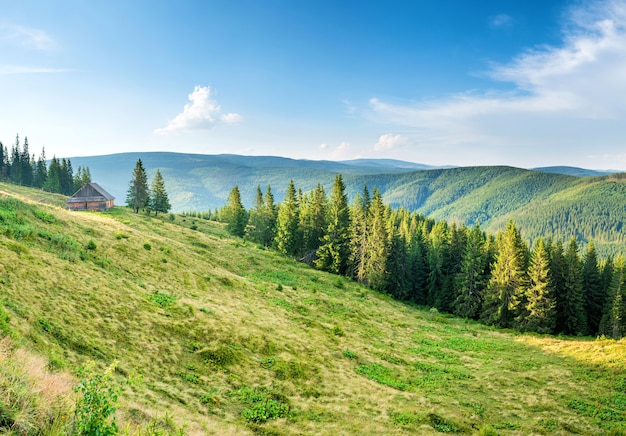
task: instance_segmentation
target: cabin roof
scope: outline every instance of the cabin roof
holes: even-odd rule
[[[84,202],[103,201],[114,200],[114,197],[106,191],[106,190],[96,183],[92,182],[86,184],[82,187],[66,201],[69,203],[76,202]]]

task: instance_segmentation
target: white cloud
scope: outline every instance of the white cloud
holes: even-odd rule
[[[324,150],[328,148],[328,144],[324,143],[323,143],[321,144],[320,145],[320,149]]]
[[[56,50],[58,47],[58,43],[43,30],[17,25],[8,25],[1,28],[0,39],[8,40],[21,47],[44,52],[48,52]]]
[[[492,28],[498,28],[509,27],[513,24],[513,20],[511,16],[507,14],[499,14],[492,17],[491,18],[489,23]]]
[[[183,112],[170,121],[166,127],[157,129],[154,132],[158,134],[166,134],[183,131],[200,130],[210,129],[220,122],[230,124],[239,122],[243,119],[241,115],[234,113],[221,114],[221,108],[217,101],[212,98],[212,89],[208,86],[195,86],[194,90],[188,97],[190,102],[184,106]]]
[[[494,80],[511,83],[514,90],[507,92],[493,91],[469,92],[438,100],[421,102],[409,105],[395,104],[372,98],[368,105],[379,121],[416,128],[415,136],[423,143],[438,144],[462,144],[537,145],[540,153],[547,143],[552,149],[560,144],[602,144],[623,143],[623,127],[626,123],[626,11],[626,0],[607,0],[594,3],[591,7],[570,9],[568,22],[563,27],[563,40],[560,46],[542,46],[526,51],[505,64],[492,66],[488,74]]]
[[[403,143],[405,139],[402,135],[387,133],[389,134],[384,134],[380,136],[378,142],[374,146],[374,151],[383,151],[390,150],[394,148],[399,144]]]
[[[350,142],[343,141],[336,147],[330,151],[329,156],[330,160],[338,160],[347,159],[352,157],[352,148]],[[321,144],[325,146],[321,149],[326,149],[330,148],[325,144]]]

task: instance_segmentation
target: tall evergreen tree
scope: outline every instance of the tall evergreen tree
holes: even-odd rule
[[[276,226],[276,231],[275,244],[278,251],[284,254],[292,256],[298,252],[301,239],[299,233],[299,217],[300,209],[293,180],[290,180],[285,196],[279,207]]]
[[[302,252],[307,253],[317,250],[325,233],[327,226],[327,203],[325,191],[321,184],[318,184],[316,188],[308,194],[303,196],[303,201],[301,205],[301,212],[300,216],[302,236]]]
[[[235,186],[231,191],[227,200],[227,204],[223,210],[222,216],[227,225],[228,231],[232,234],[239,237],[243,237],[245,233],[245,229],[248,218],[247,213],[242,203],[240,192],[238,186]]]
[[[1,141],[0,142],[0,180],[2,181],[7,180],[8,174],[8,153],[6,148],[7,147],[3,145]]]
[[[24,144],[22,149],[19,163],[21,167],[21,184],[25,186],[33,186],[33,179],[34,177],[33,168],[31,165],[31,156],[30,158],[28,139],[29,138],[25,137]]]
[[[443,311],[446,299],[445,294],[448,289],[446,281],[445,270],[445,262],[447,257],[448,243],[448,224],[444,221],[440,221],[433,226],[428,239],[429,240],[427,261],[428,269],[428,274],[426,286],[427,293],[426,304],[433,307]]]
[[[457,292],[457,296],[453,308],[456,315],[464,318],[477,319],[480,313],[482,305],[484,289],[486,288],[488,278],[485,273],[487,266],[487,259],[485,251],[485,235],[477,224],[469,233],[466,244],[464,249],[460,272],[456,274],[455,281]]]
[[[37,161],[36,166],[34,178],[33,185],[38,188],[43,188],[45,183],[47,179],[48,173],[46,161],[45,150],[43,147],[41,153]]]
[[[61,185],[60,181],[61,175],[61,166],[56,156],[52,156],[54,157],[51,159],[46,180],[44,183],[43,188],[46,191],[50,192],[61,193]]]
[[[278,211],[278,208],[274,201],[274,197],[270,185],[268,185],[264,198],[265,207],[263,209],[263,226],[261,236],[261,242],[264,246],[268,247],[272,245],[276,234],[276,227]]]
[[[157,216],[159,212],[166,213],[171,210],[171,206],[165,185],[164,180],[159,169],[157,169],[156,173],[153,179],[151,186],[149,197],[151,203],[150,205],[150,209],[155,212]]]
[[[12,183],[16,184],[21,185],[23,180],[22,175],[22,169],[23,169],[21,161],[22,156],[19,135],[16,135],[15,143],[13,145],[11,152],[9,171],[9,178]]]
[[[504,232],[498,235],[498,251],[490,280],[485,295],[483,310],[481,317],[485,322],[502,327],[511,327],[514,319],[518,315],[519,303],[522,298],[526,284],[526,247],[519,232],[512,221],[509,221]]]
[[[263,221],[263,214],[265,205],[262,191],[259,184],[256,191],[254,206],[250,210],[248,216],[248,224],[247,229],[248,235],[253,241],[257,242],[261,242],[262,237]]]
[[[342,177],[339,173],[336,177],[331,194],[328,212],[328,226],[322,240],[322,244],[317,251],[317,258],[315,261],[316,266],[320,269],[334,273],[345,275],[347,271],[348,260],[349,256],[349,242],[350,214],[345,187]]]
[[[615,258],[612,268],[612,279],[609,287],[604,309],[599,328],[599,333],[617,340],[626,335],[626,268],[623,256],[620,255]]]
[[[584,295],[582,273],[582,267],[578,252],[578,246],[575,238],[571,238],[564,256],[563,283],[562,294],[557,306],[558,320],[558,325],[561,329],[560,332],[571,335],[584,334],[587,332],[587,322],[586,315],[584,311]]]
[[[368,226],[368,217],[371,200],[367,186],[364,186],[363,195],[356,194],[352,207],[350,231],[350,244],[349,267],[348,275],[363,284],[365,278],[365,272]]]
[[[133,209],[134,213],[138,213],[140,209],[146,208],[150,203],[148,183],[146,172],[141,159],[138,159],[135,166],[132,174],[132,178],[129,184],[129,188],[127,193],[126,202],[127,206]]]
[[[590,241],[587,248],[586,254],[583,261],[582,273],[583,279],[583,285],[585,296],[585,311],[587,315],[588,327],[588,332],[595,335],[598,331],[606,296],[603,290],[602,282],[595,247],[593,241]]]
[[[364,282],[375,289],[382,290],[386,288],[388,277],[387,265],[390,246],[390,237],[388,225],[388,210],[383,203],[379,189],[374,189],[368,216],[368,230],[366,244],[365,278]]]
[[[523,317],[520,321],[520,325],[523,330],[534,331],[541,333],[552,333],[556,325],[556,300],[550,270],[550,256],[547,250],[543,239],[539,239],[536,244],[532,254],[528,273],[529,277],[529,284],[526,293],[526,305]]]

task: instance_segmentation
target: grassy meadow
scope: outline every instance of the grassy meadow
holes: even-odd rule
[[[121,390],[116,415],[121,430],[128,434],[179,434],[181,426],[186,434],[353,435],[465,433],[486,435],[571,434],[626,434],[626,342],[592,338],[549,337],[499,330],[398,302],[343,278],[318,271],[227,234],[222,224],[177,216],[136,215],[121,206],[105,213],[80,213],[63,210],[63,197],[0,183],[0,337],[0,434],[60,434],[71,428],[78,368],[92,362],[101,370],[114,365],[114,384]]]

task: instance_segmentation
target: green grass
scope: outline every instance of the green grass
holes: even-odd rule
[[[40,416],[62,417],[66,410],[50,407],[72,398],[71,385],[77,383],[76,370],[91,360],[102,370],[117,362],[113,381],[120,387],[118,421],[122,429],[138,425],[145,429],[161,425],[175,430],[185,423],[187,434],[428,434],[451,433],[480,434],[623,434],[626,430],[626,342],[586,338],[556,338],[499,330],[403,304],[351,282],[312,269],[254,245],[230,238],[221,225],[203,220],[135,215],[122,207],[103,214],[67,212],[57,206],[38,203],[40,193],[0,184],[8,196],[0,197],[0,335],[10,334],[13,346],[2,354],[0,381],[0,424],[19,421],[43,432],[51,424]],[[50,397],[41,397],[41,371],[53,380],[70,379]],[[4,362],[18,362],[19,352],[40,360],[42,364],[24,369]]]

